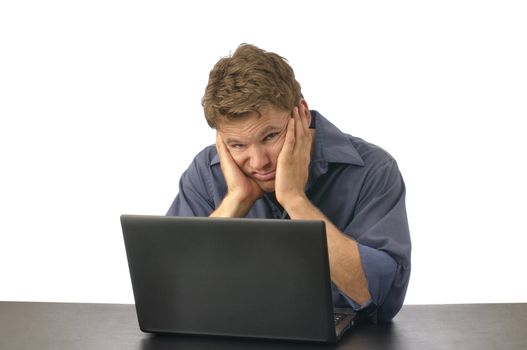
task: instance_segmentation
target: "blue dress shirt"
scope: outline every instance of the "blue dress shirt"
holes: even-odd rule
[[[332,285],[334,305],[350,305],[357,310],[367,310],[373,322],[388,322],[396,315],[403,303],[410,276],[410,266],[411,244],[405,206],[405,186],[395,160],[384,150],[361,139],[342,132],[316,111],[310,111],[315,127],[315,143],[309,167],[309,175],[306,191],[307,197],[341,231],[357,241],[371,299],[363,305],[359,305]],[[185,216],[208,216],[220,205],[227,191],[215,145],[210,145],[198,154],[180,180],[179,192],[166,215]],[[253,218],[288,218],[287,214],[277,201],[273,193],[266,193],[262,198],[256,201],[246,217]]]

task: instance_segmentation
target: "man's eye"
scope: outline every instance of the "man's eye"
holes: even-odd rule
[[[279,134],[277,133],[272,133],[268,135],[264,138],[264,142],[267,141],[269,141],[275,138],[277,138],[275,137]]]
[[[240,150],[244,148],[244,145],[240,144],[233,144],[229,145],[230,148],[236,150]]]

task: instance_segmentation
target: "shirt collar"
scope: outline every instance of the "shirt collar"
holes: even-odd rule
[[[363,160],[352,143],[349,135],[343,133],[335,126],[325,118],[317,110],[312,110],[311,115],[315,122],[311,125],[316,125],[315,130],[315,143],[311,162],[340,163],[350,164],[360,166],[364,166]],[[211,166],[219,164],[219,157],[216,152],[210,163]]]
[[[218,153],[217,155],[217,151],[216,153],[213,157],[210,163],[210,166],[216,165],[220,163]]]
[[[314,162],[341,163],[364,166],[364,162],[351,141],[351,137],[341,131],[318,112],[315,110],[311,110],[311,117],[316,119],[315,145],[311,161]]]

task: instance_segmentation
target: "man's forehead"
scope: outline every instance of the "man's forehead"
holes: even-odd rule
[[[287,123],[290,115],[286,112],[281,112],[277,113],[263,113],[259,115],[255,113],[237,120],[225,120],[219,123],[217,130],[224,135],[229,137],[241,137],[248,138],[261,135],[271,131],[282,130]]]

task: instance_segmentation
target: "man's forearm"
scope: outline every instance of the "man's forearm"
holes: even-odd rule
[[[326,225],[326,231],[331,278],[337,287],[349,297],[359,304],[363,304],[371,298],[368,289],[368,285],[362,265],[360,254],[357,242],[341,232],[337,227],[306,198],[300,197],[289,203],[285,208],[292,219],[323,220]]]
[[[222,217],[241,218],[245,217],[253,205],[255,201],[246,199],[240,199],[233,195],[227,194],[224,198],[219,207],[215,211],[210,214],[210,217]]]

